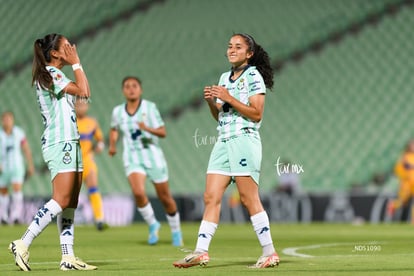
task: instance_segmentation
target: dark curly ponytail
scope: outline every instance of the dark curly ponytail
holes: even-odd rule
[[[262,48],[262,46],[256,43],[252,36],[242,33],[237,33],[232,36],[241,36],[249,46],[249,50],[253,52],[253,56],[249,59],[248,64],[255,66],[262,76],[266,86],[268,89],[272,89],[274,84],[273,77],[273,70],[270,64],[270,59],[267,52]]]
[[[34,55],[32,69],[32,85],[37,81],[43,89],[49,89],[53,82],[52,78],[50,74],[46,68],[47,63],[51,62],[51,58],[50,53],[51,50],[58,50],[60,40],[64,36],[57,34],[49,34],[41,39],[37,39],[34,43]]]

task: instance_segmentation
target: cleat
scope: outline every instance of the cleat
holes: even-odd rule
[[[66,271],[71,270],[96,270],[97,268],[96,266],[90,265],[84,262],[80,259],[76,257],[73,256],[63,255],[60,264],[60,270]]]
[[[278,254],[276,252],[269,256],[261,256],[258,260],[255,265],[250,266],[250,268],[265,268],[278,266],[280,261]]]
[[[183,242],[182,238],[182,234],[181,231],[177,231],[172,233],[172,245],[178,247],[180,247],[184,245]]]
[[[29,265],[29,254],[27,246],[24,244],[22,240],[16,240],[12,242],[11,242],[9,246],[9,251],[13,254],[15,259],[15,263],[21,270],[26,271],[30,271],[31,269]]]
[[[157,243],[159,239],[159,230],[161,226],[161,224],[157,221],[149,226],[149,231],[148,244],[153,245],[157,244]]]
[[[107,223],[101,222],[97,222],[96,225],[97,230],[99,231],[103,231],[109,228],[109,225]]]
[[[209,257],[208,252],[194,252],[184,257],[184,259],[179,260],[173,263],[173,266],[180,268],[186,268],[199,265],[205,267],[208,263],[210,258]]]

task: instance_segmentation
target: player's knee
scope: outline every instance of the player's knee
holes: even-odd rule
[[[69,197],[62,197],[60,198],[56,198],[54,199],[59,205],[62,209],[62,210],[73,206],[70,205],[72,205],[71,198]]]
[[[162,203],[165,206],[167,206],[172,205],[170,204],[175,201],[174,200],[170,195],[171,194],[165,193],[161,195],[159,195],[159,199]]]
[[[250,206],[249,202],[249,199],[244,195],[240,195],[240,201],[241,203],[244,207],[248,208],[249,204]]]
[[[146,205],[149,201],[146,195],[144,194],[136,194],[134,195],[136,203],[138,206],[142,206]]]
[[[213,193],[209,192],[205,192],[204,195],[204,201],[205,205],[216,204],[214,205],[220,204],[221,200],[218,196]]]
[[[261,200],[251,195],[241,194],[240,195],[240,201],[243,206],[247,209],[249,210],[251,207],[257,205],[259,202]]]

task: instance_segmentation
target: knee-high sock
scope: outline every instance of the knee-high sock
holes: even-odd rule
[[[93,211],[95,222],[100,222],[104,220],[104,216],[102,199],[101,195],[98,189],[98,187],[92,187],[88,189],[89,199]]]
[[[0,195],[0,219],[5,221],[8,222],[8,212],[10,199],[8,194],[4,195]]]
[[[196,247],[195,251],[198,252],[204,252],[208,251],[210,243],[216,231],[218,225],[214,223],[203,220],[202,221],[200,225],[198,235]]]
[[[60,214],[62,212],[62,208],[60,206],[55,200],[51,199],[42,207],[38,211],[35,216],[33,220],[24,234],[21,238],[28,248],[30,246],[34,238],[35,238],[49,225],[53,218]]]
[[[153,223],[157,222],[152,206],[150,202],[147,202],[149,203],[145,206],[141,208],[138,207],[137,209],[141,215],[148,225],[152,225]]]
[[[73,246],[74,242],[74,218],[75,208],[67,208],[62,211],[62,213],[57,217],[58,231],[60,236],[60,240],[62,255],[65,255],[74,256]]]
[[[22,221],[23,215],[23,195],[22,191],[17,191],[19,192],[13,192],[11,197],[12,197],[11,207],[10,212],[10,217],[12,222],[14,222],[16,220],[20,222]]]
[[[269,219],[267,213],[264,211],[250,217],[252,225],[262,247],[263,252],[263,256],[267,256],[273,254],[275,251],[273,244],[272,237],[271,239],[270,226]]]
[[[172,216],[166,213],[166,217],[168,222],[171,229],[171,232],[176,232],[181,231],[180,224],[180,216],[178,212],[178,211]]]

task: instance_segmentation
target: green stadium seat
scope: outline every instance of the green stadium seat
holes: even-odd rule
[[[270,190],[276,183],[275,163],[278,156],[287,158],[304,166],[305,171],[301,176],[304,188],[311,191],[349,189],[351,182],[371,179],[374,172],[389,170],[401,150],[401,146],[412,136],[410,104],[413,100],[411,70],[414,63],[410,51],[414,36],[409,27],[414,18],[412,9],[405,8],[400,13],[383,19],[374,26],[366,26],[358,35],[345,37],[340,43],[328,45],[319,53],[307,56],[299,63],[287,64],[276,78],[275,91],[268,93],[262,131],[263,157],[261,189]],[[286,57],[364,18],[368,15],[382,10],[387,4],[400,2],[389,0],[368,1],[296,0],[266,1],[224,1],[196,1],[176,0],[154,5],[144,13],[136,13],[128,20],[116,22],[112,27],[78,43],[78,48],[93,93],[90,114],[97,117],[104,131],[108,131],[112,107],[123,102],[120,80],[127,75],[137,75],[143,80],[144,97],[155,102],[164,116],[177,107],[188,106],[195,97],[202,98],[203,85],[217,83],[220,73],[229,67],[224,55],[229,34],[241,31],[251,33],[268,51],[273,59]],[[71,5],[48,9],[47,0],[25,1],[3,2],[0,17],[7,22],[18,22],[3,31],[0,72],[31,56],[33,40],[40,35],[38,30],[49,32],[57,30],[71,38],[137,4],[132,1],[71,1]],[[209,138],[215,135],[215,124],[204,104],[199,110],[188,109],[179,119],[166,118],[168,137],[162,143],[170,167],[171,185],[176,193],[198,193],[204,189],[205,172],[212,144],[195,146],[194,137],[196,129]],[[1,102],[16,112],[16,122],[27,131],[38,166],[42,165],[39,139],[42,129],[33,90],[30,86],[31,68],[27,66],[17,74],[7,74],[0,82]],[[103,193],[129,193],[129,188],[123,171],[120,147],[118,156],[111,158],[104,154],[96,158],[100,168],[100,181]],[[24,191],[29,194],[44,194],[50,186],[48,174],[32,177]],[[236,27],[235,18],[250,21],[241,30]],[[39,20],[43,14],[51,14],[46,20]],[[233,9],[236,4],[248,8]]]

